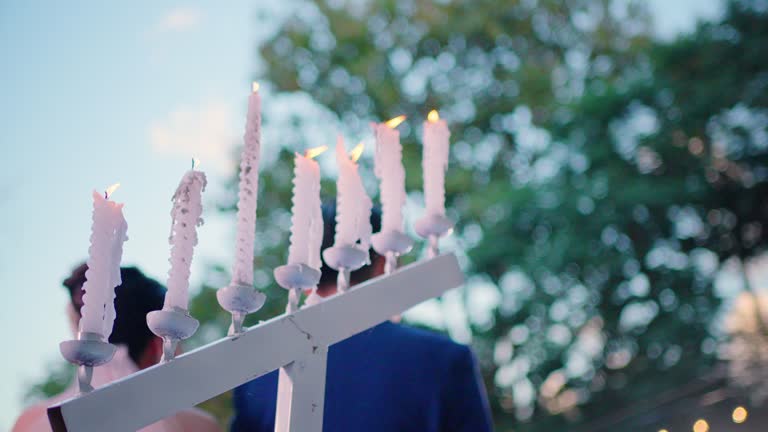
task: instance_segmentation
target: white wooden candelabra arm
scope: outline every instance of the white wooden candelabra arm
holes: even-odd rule
[[[322,428],[327,351],[329,346],[377,325],[415,305],[464,284],[455,254],[445,254],[401,268],[390,275],[380,276],[317,304],[282,315],[177,357],[171,361],[156,365],[87,393],[52,406],[47,410],[53,431],[93,432],[104,431],[106,424],[111,432],[134,431],[179,411],[193,406],[279,368],[285,377],[275,430],[281,432],[320,432]]]
[[[323,424],[324,397],[328,347],[319,346],[314,352],[279,369],[278,394],[275,424],[275,432],[291,432],[295,431],[310,432],[322,432]]]

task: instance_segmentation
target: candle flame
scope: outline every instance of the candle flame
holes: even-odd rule
[[[200,160],[196,158],[193,157],[192,160],[192,168],[193,170],[197,169],[200,165]]]
[[[397,127],[400,124],[406,119],[406,115],[400,115],[385,122],[385,125],[390,128],[393,129]]]
[[[364,149],[364,145],[362,141],[359,144],[352,149],[349,153],[350,158],[353,162],[357,162],[361,155]]]
[[[105,193],[105,198],[109,198],[109,196],[113,194],[120,186],[120,183],[116,183],[106,188]]]
[[[259,91],[260,86],[258,82],[253,82],[252,85],[252,90],[254,93]]]
[[[428,114],[427,118],[429,122],[437,122],[440,118],[438,111],[433,109]]]
[[[328,146],[326,145],[316,147],[312,148],[306,150],[304,156],[307,158],[312,159],[318,156],[328,150]]]

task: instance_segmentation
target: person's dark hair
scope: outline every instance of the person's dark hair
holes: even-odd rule
[[[334,241],[336,224],[336,205],[335,201],[330,201],[322,203],[322,212],[324,227],[323,241],[321,249],[322,251],[334,245]],[[371,264],[365,266],[351,273],[351,284],[356,284],[370,278],[372,275],[373,262],[381,258],[371,247],[370,252],[370,260]],[[323,261],[322,274],[319,284],[319,288],[336,283],[338,272],[329,267]],[[381,230],[381,212],[378,206],[374,206],[372,210],[370,219],[372,227],[372,231],[375,233]]]
[[[146,349],[149,343],[155,336],[149,329],[146,323],[146,316],[150,311],[162,309],[166,290],[164,286],[143,274],[137,267],[122,267],[121,272],[122,284],[115,289],[115,304],[116,316],[112,333],[109,339],[110,343],[127,345],[131,359],[138,365],[142,354]],[[63,281],[63,285],[69,290],[71,301],[79,316],[83,305],[82,297],[83,293],[82,287],[86,279],[87,264],[82,264],[73,270],[70,276]]]

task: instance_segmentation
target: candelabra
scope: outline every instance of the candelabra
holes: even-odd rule
[[[77,339],[61,342],[60,345],[60,352],[66,360],[78,366],[77,375],[78,389],[80,394],[88,393],[94,389],[91,383],[93,375],[93,368],[104,364],[110,361],[113,357],[116,350],[115,346],[104,340],[103,336],[97,333],[83,332],[78,332]]]
[[[403,266],[394,273],[364,282],[347,294],[331,296],[318,305],[273,318],[245,330],[236,337],[225,338],[181,355],[175,360],[155,365],[78,397],[59,402],[47,409],[52,429],[57,432],[135,431],[183,409],[191,407],[276,369],[287,368],[291,381],[285,386],[278,413],[283,413],[278,422],[287,426],[282,431],[318,432],[322,431],[325,376],[324,361],[328,347],[365,330],[421,302],[439,295],[462,284],[463,280],[455,255],[449,254]],[[90,362],[85,354],[91,346],[101,360],[90,365],[104,364],[110,357],[115,348],[103,342],[94,344],[78,340],[62,343],[62,351],[68,359],[71,351],[78,351],[77,358]],[[308,273],[289,271],[285,272],[292,277],[302,277]]]

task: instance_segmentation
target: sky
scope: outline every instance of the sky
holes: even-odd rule
[[[0,280],[4,289],[4,309],[0,316],[4,349],[0,367],[0,432],[9,429],[22,407],[22,397],[29,385],[46,375],[47,367],[60,361],[58,343],[71,337],[64,310],[68,300],[60,283],[71,268],[86,256],[91,222],[91,192],[119,181],[122,185],[112,198],[125,204],[129,241],[125,243],[123,265],[138,265],[150,275],[164,281],[167,270],[170,197],[193,157],[199,158],[210,182],[204,198],[210,209],[231,173],[234,151],[242,131],[247,95],[258,64],[256,46],[299,1],[281,2],[273,21],[256,25],[256,2],[229,0],[224,8],[213,2],[139,0],[131,2],[29,0],[22,2],[0,2],[0,143],[4,168],[0,172]],[[697,19],[715,17],[721,8],[719,0],[650,0],[659,37],[668,38],[691,29]],[[194,262],[192,286],[200,282],[201,269],[209,262],[231,262],[234,234],[232,217],[207,210]],[[420,308],[425,317],[438,306],[433,302]]]

